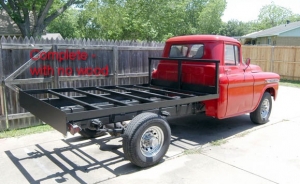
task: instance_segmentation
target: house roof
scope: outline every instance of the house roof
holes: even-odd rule
[[[284,24],[274,27],[264,30],[259,31],[257,32],[251,33],[247,35],[242,36],[242,38],[255,38],[271,36],[277,36],[285,32],[290,31],[295,29],[300,28],[300,21],[296,22],[293,22],[288,24]]]
[[[43,40],[44,39],[49,39],[50,41],[53,37],[54,40],[58,38],[59,40],[63,39],[63,38],[60,33],[46,33],[46,35],[42,35]]]
[[[8,15],[5,10],[0,10],[0,35],[9,36],[20,36],[21,34],[21,32],[17,25],[14,22]]]

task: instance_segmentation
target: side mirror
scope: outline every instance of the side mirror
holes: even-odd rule
[[[251,62],[250,58],[247,58],[246,61],[246,68],[244,68],[244,73],[246,71],[250,64],[250,60]]]
[[[246,65],[249,66],[250,64],[250,60],[251,62],[250,58],[247,58],[246,61]]]

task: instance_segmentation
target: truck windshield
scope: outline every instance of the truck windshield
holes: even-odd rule
[[[202,44],[194,44],[192,45],[172,45],[170,50],[169,57],[172,58],[194,58],[198,59],[202,58],[204,51],[204,45]]]

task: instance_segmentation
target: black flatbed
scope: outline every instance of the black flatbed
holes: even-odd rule
[[[199,104],[203,101],[215,99],[219,98],[218,85],[219,61],[175,58],[149,58],[149,68],[152,60],[170,60],[178,62],[178,70],[179,76],[177,82],[162,81],[158,81],[151,79],[151,74],[149,70],[149,84],[129,85],[105,86],[91,87],[69,88],[30,90],[20,90],[19,95],[19,100],[21,106],[46,123],[50,125],[63,134],[67,134],[67,123],[75,124],[84,121],[94,119],[99,119],[104,124],[113,123],[132,119],[136,115],[145,111],[150,111],[160,113],[166,111],[173,115],[182,115],[195,113],[201,109]],[[215,82],[215,86],[204,86],[192,84],[185,84],[181,82],[181,66],[183,61],[206,62],[210,62],[216,65]]]

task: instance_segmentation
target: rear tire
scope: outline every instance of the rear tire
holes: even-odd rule
[[[169,147],[171,136],[171,131],[169,126],[165,119],[161,118],[159,115],[152,113],[147,112],[138,115],[132,119],[125,130],[123,137],[123,148],[125,156],[132,163],[140,167],[147,167],[155,165],[160,162],[166,153]]]
[[[253,123],[258,124],[264,124],[268,122],[269,121],[269,117],[271,113],[272,107],[272,101],[270,93],[266,92],[265,92],[257,108],[254,112],[250,113],[250,118]]]

